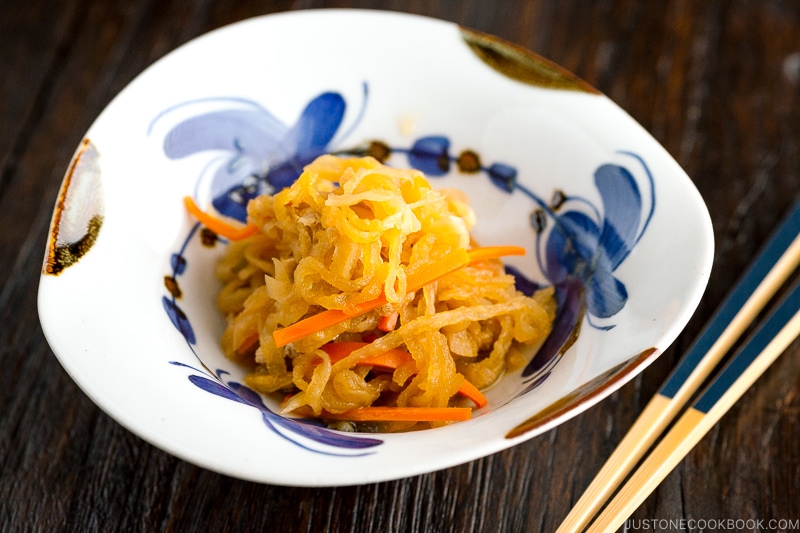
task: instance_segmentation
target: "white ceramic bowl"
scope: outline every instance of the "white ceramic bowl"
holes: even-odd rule
[[[459,464],[502,450],[550,429],[612,393],[665,350],[684,327],[705,289],[712,263],[713,237],[707,209],[691,181],[662,147],[613,102],[561,68],[511,44],[437,20],[383,12],[336,10],[292,12],[242,21],[193,40],[152,65],[115,98],[89,129],[67,172],[54,213],[39,293],[40,318],[48,341],[69,375],[101,408],[137,435],[186,461],[239,478],[283,485],[351,485],[406,477]],[[468,193],[479,218],[474,237],[483,244],[521,244],[530,251],[526,257],[507,261],[524,285],[557,285],[562,304],[550,342],[525,369],[508,375],[486,392],[491,404],[469,420],[442,428],[399,434],[348,434],[278,417],[275,404],[240,385],[243,371],[223,357],[218,344],[224,321],[215,308],[216,283],[211,268],[225,244],[203,245],[198,225],[185,213],[180,199],[187,194],[236,218],[247,196],[286,185],[304,163],[322,152],[388,150],[388,164],[425,170],[436,187],[457,187]]]

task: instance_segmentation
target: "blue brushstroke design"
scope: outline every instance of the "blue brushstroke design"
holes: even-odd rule
[[[262,397],[256,392],[242,384],[234,381],[224,381],[229,372],[219,369],[210,378],[206,371],[172,360],[170,364],[190,369],[198,373],[188,376],[190,382],[202,390],[222,398],[258,409],[262,415],[262,420],[267,427],[282,438],[309,451],[325,455],[341,457],[356,457],[374,453],[339,453],[324,449],[314,448],[296,439],[298,435],[315,443],[335,448],[354,450],[368,450],[384,443],[380,439],[346,434],[327,429],[317,421],[286,418],[270,410],[263,401]]]

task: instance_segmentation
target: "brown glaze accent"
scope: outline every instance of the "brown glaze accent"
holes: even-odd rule
[[[78,262],[94,244],[103,222],[103,216],[99,214],[94,215],[88,222],[85,234],[78,241],[59,245],[57,241],[61,222],[66,208],[66,200],[77,166],[86,150],[92,145],[87,137],[82,143],[77,151],[63,180],[59,192],[50,227],[48,242],[48,251],[43,273],[54,275],[58,275],[66,268]]]
[[[164,284],[166,288],[174,298],[179,299],[181,298],[182,292],[176,279],[172,276],[164,276]]]
[[[370,156],[382,163],[385,163],[391,155],[391,148],[385,143],[381,141],[371,141],[366,151],[366,155]]]
[[[203,227],[200,232],[200,239],[203,246],[211,248],[215,246],[218,241],[218,235],[210,229]]]
[[[512,79],[531,85],[545,88],[580,91],[595,94],[601,94],[596,89],[570,72],[556,64],[518,45],[513,44],[491,35],[461,27],[462,37],[474,53],[485,63],[496,71]]]
[[[553,403],[514,428],[505,435],[507,439],[515,438],[541,427],[571,410],[602,395],[622,382],[657,352],[657,348],[651,347],[638,355],[616,366],[586,383],[568,395]]]
[[[457,164],[460,172],[465,173],[476,173],[480,171],[482,167],[482,163],[478,154],[472,150],[464,150],[459,156],[457,160]]]
[[[88,251],[94,244],[103,222],[103,216],[97,215],[90,219],[86,233],[82,238],[75,242],[62,245],[56,245],[52,247],[51,254],[48,258],[46,268],[46,273],[56,275],[63,271],[66,268],[78,262]],[[54,245],[55,239],[51,237]]]
[[[550,206],[552,210],[557,211],[560,209],[567,197],[565,193],[561,190],[555,190],[553,194],[551,199]]]

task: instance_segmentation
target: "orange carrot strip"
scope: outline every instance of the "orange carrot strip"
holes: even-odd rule
[[[378,325],[378,329],[382,331],[387,332],[394,330],[396,326],[397,322],[399,318],[399,312],[394,312],[390,314],[382,316],[379,321]]]
[[[377,308],[388,303],[384,294],[374,300],[356,305],[350,314],[340,310],[327,310],[299,321],[291,325],[274,331],[273,336],[277,346],[281,347],[312,334],[349,319]],[[470,262],[470,255],[463,250],[459,250],[448,256],[432,262],[428,267],[418,270],[407,277],[407,290],[411,292],[417,290],[449,273],[465,266]]]
[[[259,338],[257,333],[254,333],[243,341],[235,350],[237,355],[244,356],[254,348],[258,344]]]
[[[468,251],[458,250],[447,256],[433,262],[425,268],[418,270],[407,277],[407,292],[413,292],[470,263],[510,255],[525,255],[525,248],[517,246],[495,246],[491,247],[479,247]],[[281,347],[351,318],[375,309],[387,303],[385,295],[381,295],[374,300],[356,305],[352,311],[347,312],[339,310],[327,310],[283,328],[277,329],[272,333],[277,346]]]
[[[412,359],[411,355],[406,351],[396,348],[361,360],[358,364],[376,366],[393,370]],[[368,344],[364,342],[336,342],[327,344],[321,347],[330,357],[331,363],[335,363],[344,358],[354,351]]]
[[[433,421],[462,421],[471,419],[472,413],[471,408],[449,407],[363,407],[349,410],[342,413],[335,414],[326,412],[322,416],[323,418],[356,421],[410,421],[414,422]]]
[[[201,210],[190,196],[184,197],[184,204],[189,212],[201,223],[209,229],[221,236],[233,241],[240,240],[253,235],[258,232],[257,226],[250,224],[239,227],[230,224],[220,219]]]
[[[462,383],[458,390],[459,394],[463,395],[474,403],[478,409],[487,405],[488,401],[486,398],[477,387],[465,379]]]
[[[411,353],[398,348],[394,348],[382,353],[361,360],[356,364],[375,366],[391,370],[395,370],[412,359]],[[352,342],[337,342],[329,343],[321,347],[329,356],[332,364],[342,360],[355,350],[370,344],[365,342],[350,341]],[[472,401],[478,409],[487,405],[488,401],[478,388],[465,379],[459,388],[458,393]]]
[[[494,259],[505,256],[514,255],[520,256],[525,255],[526,251],[524,247],[516,246],[487,246],[485,247],[480,247],[469,250],[469,254],[472,262],[477,262],[490,259]]]

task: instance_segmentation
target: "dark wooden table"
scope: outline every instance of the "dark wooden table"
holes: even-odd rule
[[[0,449],[0,531],[538,531],[554,530],[796,197],[800,183],[800,3],[794,0],[728,1],[613,1],[545,0],[525,2],[473,0],[397,1],[277,1],[83,0],[79,1],[1,0],[0,9]],[[111,98],[153,61],[201,33],[247,17],[285,10],[323,7],[358,7],[413,12],[452,21],[516,42],[565,66],[612,98],[654,135],[689,173],[709,206],[717,244],[714,268],[705,297],[684,333],[650,368],[607,400],[556,429],[509,450],[447,470],[393,482],[346,488],[290,488],[249,483],[219,475],[176,459],[129,433],[93,404],[67,376],[45,341],[37,317],[36,297],[48,223],[61,178],[82,135]],[[631,525],[634,531],[681,530],[682,525],[744,526],[743,530],[800,530],[800,344],[796,341],[638,510]]]

